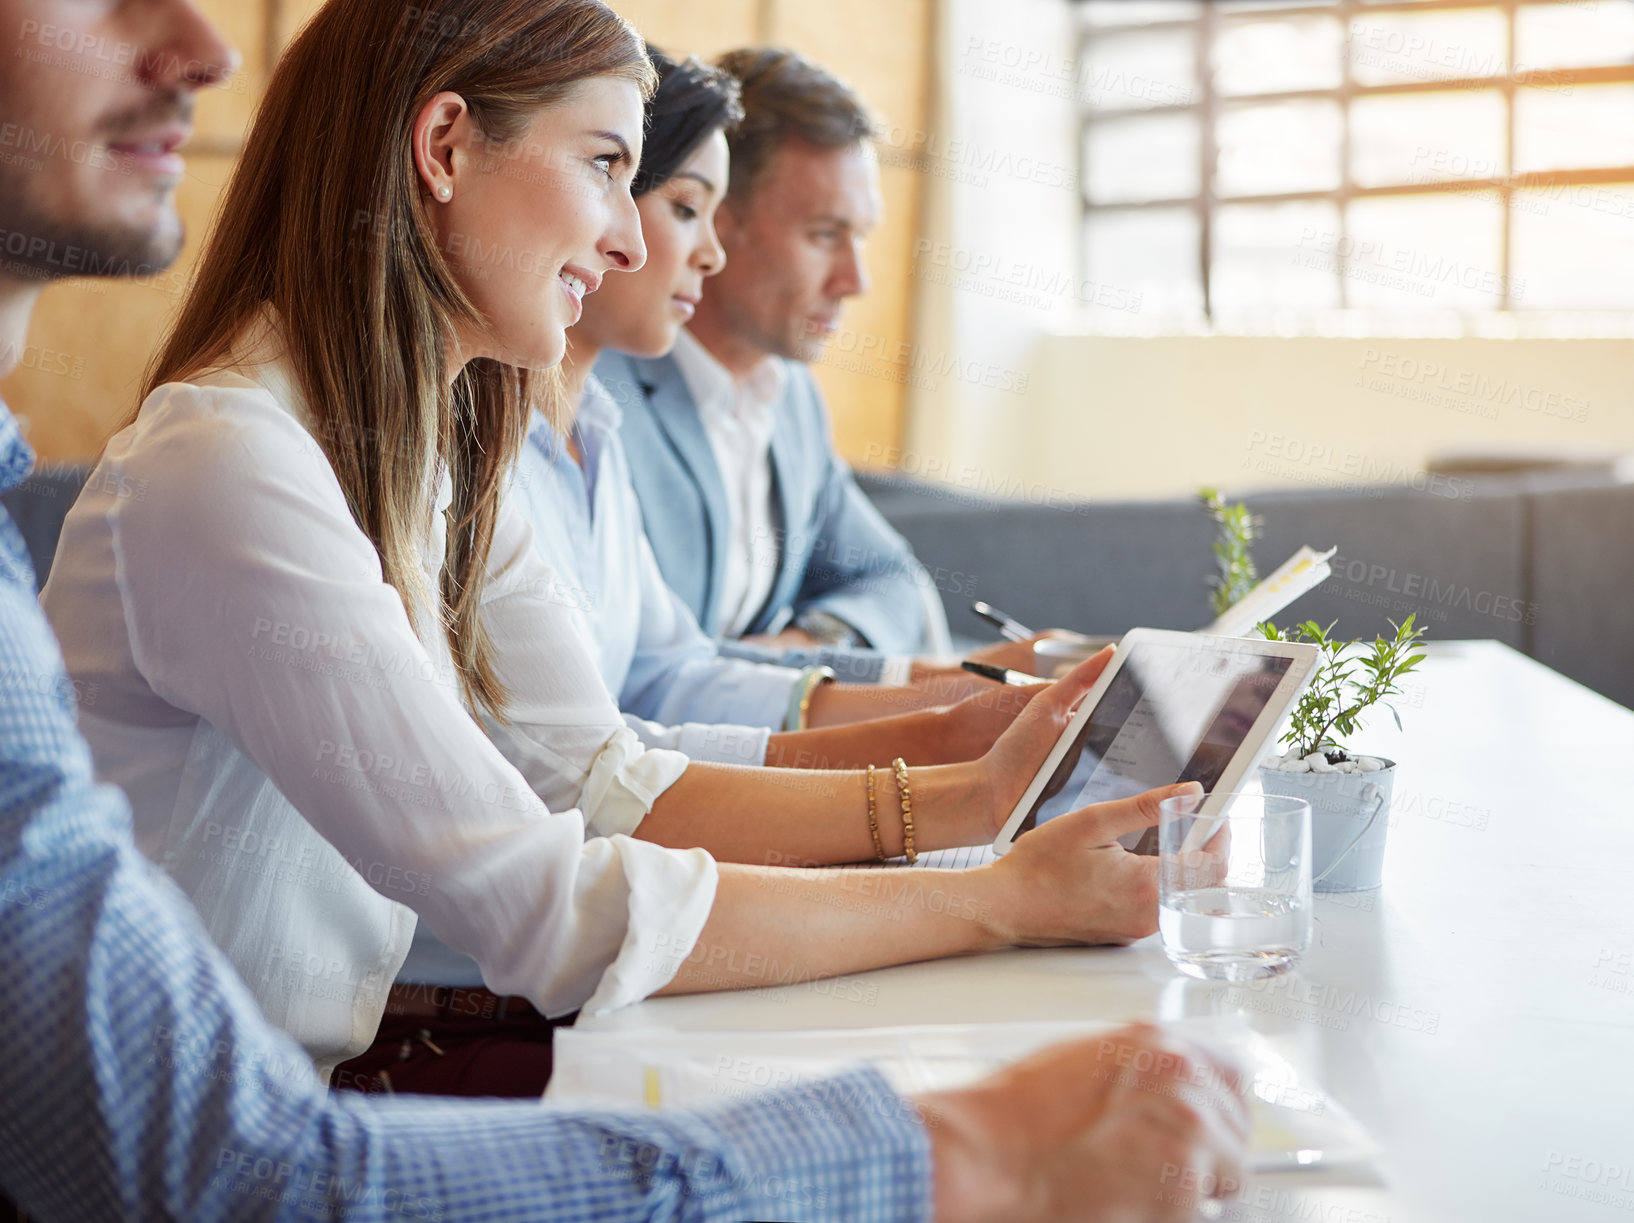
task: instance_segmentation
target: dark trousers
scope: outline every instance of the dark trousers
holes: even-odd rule
[[[336,1067],[330,1085],[339,1090],[466,1096],[539,1098],[548,1083],[552,1066],[552,1035],[556,1027],[571,1025],[576,1014],[548,1020],[522,998],[498,996],[484,989],[395,985],[377,1036],[368,1050]]]

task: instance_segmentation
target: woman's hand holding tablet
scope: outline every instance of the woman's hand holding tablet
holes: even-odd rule
[[[1035,699],[1034,707],[1052,712],[1077,707],[1006,819],[993,847],[1001,855],[1069,810],[1134,795],[1177,782],[1199,781],[1209,793],[1198,813],[1212,817],[1217,794],[1235,788],[1270,742],[1274,732],[1309,681],[1319,652],[1313,646],[1136,628],[1128,632],[1109,661],[1104,650],[1057,684],[1057,690],[1072,685],[1072,707],[1052,699],[1054,690]],[[1211,833],[1213,821],[1199,822],[1197,849]],[[1094,675],[1087,695],[1077,687]]]
[[[1061,680],[1037,690],[998,685],[968,700],[993,702],[995,706],[1012,707],[1015,701],[1028,702],[980,760],[983,794],[969,806],[986,814],[988,822],[971,843],[993,839],[1004,825],[1040,767],[1070,725],[1086,694],[1094,687],[1114,654],[1110,646],[1077,666]]]
[[[1016,946],[1057,946],[1079,944],[1125,944],[1155,933],[1158,928],[1158,862],[1155,857],[1130,853],[1116,838],[1157,824],[1161,800],[1173,796],[1202,794],[1202,787],[1193,781],[1091,806],[1057,817],[1016,842],[1010,852],[984,868],[1006,881],[998,895],[1009,898],[992,916],[1005,941]]]

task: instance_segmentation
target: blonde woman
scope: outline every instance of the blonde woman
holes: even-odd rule
[[[786,840],[827,861],[856,860],[921,847],[981,841],[1016,797],[1105,660],[1095,660],[1036,699],[980,761],[877,774],[857,770],[788,772],[691,763],[676,751],[645,748],[617,712],[522,522],[499,493],[586,293],[645,259],[631,186],[651,68],[634,33],[595,0],[452,0],[430,11],[388,0],[331,0],[292,45],[274,76],[196,276],[134,419],[113,438],[66,526],[44,599],[73,677],[97,685],[81,720],[103,776],[130,793],[137,843],[183,887],[271,1020],[299,1038],[323,1072],[369,1044],[418,919],[480,964],[488,987],[552,1015],[620,1006],[653,993],[761,985],[756,968],[772,959],[817,976],[1001,945],[1129,940],[1156,927],[1154,864],[1124,853],[1113,838],[1153,821],[1160,792],[1055,820],[993,866],[925,877],[966,904],[856,910],[844,874],[728,864]]]

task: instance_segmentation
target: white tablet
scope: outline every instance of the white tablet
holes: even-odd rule
[[[1125,634],[1114,656],[1039,769],[994,843],[995,852],[1004,854],[1017,837],[1055,816],[1095,803],[1132,796],[1154,788],[1191,780],[1200,782],[1209,796],[1197,814],[1214,814],[1214,795],[1230,792],[1242,782],[1313,675],[1319,652],[1316,646],[1138,628]]]

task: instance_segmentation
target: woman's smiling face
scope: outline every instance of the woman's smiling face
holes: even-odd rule
[[[600,349],[609,348],[639,356],[655,357],[667,354],[674,345],[679,329],[690,320],[701,295],[704,279],[720,270],[726,260],[713,226],[714,215],[725,193],[729,163],[725,136],[716,130],[698,146],[671,178],[636,199],[647,252],[646,264],[633,274],[610,276],[594,299],[586,302],[583,319],[569,335]]]
[[[521,368],[540,369],[558,364],[565,352],[565,332],[580,318],[585,298],[600,287],[607,272],[639,269],[646,258],[640,220],[629,190],[641,151],[643,112],[641,93],[634,83],[614,77],[594,77],[576,84],[563,101],[539,111],[522,137],[501,144],[486,140],[457,95],[444,94],[428,103],[416,127],[416,160],[439,246],[461,288],[482,315],[482,326],[456,328],[460,358],[487,357]]]

